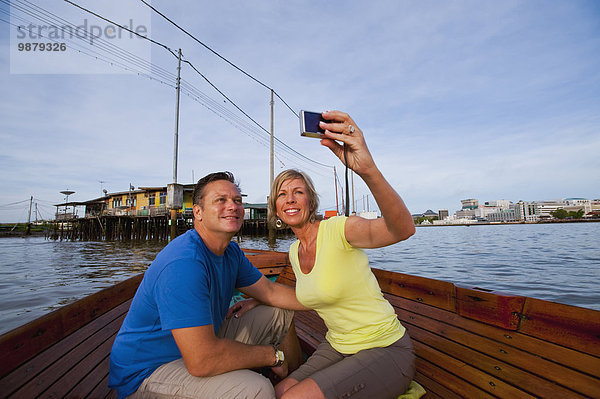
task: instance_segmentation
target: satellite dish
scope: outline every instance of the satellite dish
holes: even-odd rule
[[[108,193],[107,189],[103,189],[104,194],[107,195],[108,195]]]
[[[59,192],[63,194],[67,196],[68,196],[75,193],[74,191],[66,190],[64,191]]]

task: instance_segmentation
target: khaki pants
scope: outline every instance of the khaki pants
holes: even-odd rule
[[[326,398],[379,399],[396,398],[407,390],[415,373],[415,357],[413,345],[407,332],[403,337],[388,347],[380,347],[363,350],[351,355],[340,354],[326,341],[320,344],[311,357],[298,369],[288,376],[298,381],[310,378],[316,382]]]
[[[243,398],[270,399],[275,398],[274,390],[270,381],[263,376],[250,370],[237,370],[210,377],[195,377],[188,373],[182,358],[172,362],[162,365],[144,380],[136,392],[128,397],[135,399],[166,398],[205,398],[209,399],[226,398]],[[286,335],[293,319],[293,311],[284,310],[267,306],[258,306],[239,318],[231,318],[225,321],[218,333],[219,337],[233,339],[243,343],[259,345],[280,344]]]

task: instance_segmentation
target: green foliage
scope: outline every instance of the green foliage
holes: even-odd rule
[[[414,221],[416,225],[420,224],[424,221],[426,220],[430,221],[430,222],[434,220],[438,220],[440,218],[436,216],[434,217],[417,217]]]
[[[0,223],[0,232],[25,232],[27,228],[27,223],[16,223],[12,224],[6,223]],[[51,227],[52,227],[49,223],[44,223],[39,225],[31,224],[31,232],[42,232]]]
[[[557,209],[556,211],[552,211],[551,214],[554,218],[561,219],[568,219],[566,218],[574,219],[578,219],[582,218],[584,214],[584,210],[581,209],[577,211],[567,211],[563,209]]]
[[[584,210],[581,209],[577,211],[572,211],[568,212],[568,217],[571,218],[579,219],[583,217],[584,213]]]
[[[551,212],[550,213],[554,218],[561,219],[566,219],[568,215],[568,212],[565,210],[561,208]]]

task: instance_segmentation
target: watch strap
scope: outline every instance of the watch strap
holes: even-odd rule
[[[272,345],[273,348],[275,352],[276,361],[274,365],[270,367],[280,367],[284,362],[284,352],[278,349],[279,348],[275,345]]]

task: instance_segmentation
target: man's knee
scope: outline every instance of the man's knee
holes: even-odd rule
[[[275,393],[274,388],[270,381],[265,377],[255,372],[246,370],[239,370],[228,373],[227,379],[214,390],[215,397],[224,398],[236,398],[259,399],[271,399],[275,398]]]
[[[247,393],[247,398],[264,399],[271,399],[275,398],[275,393],[274,388],[271,382],[266,378],[261,375],[254,373],[256,376],[252,381],[247,384],[245,392]]]

